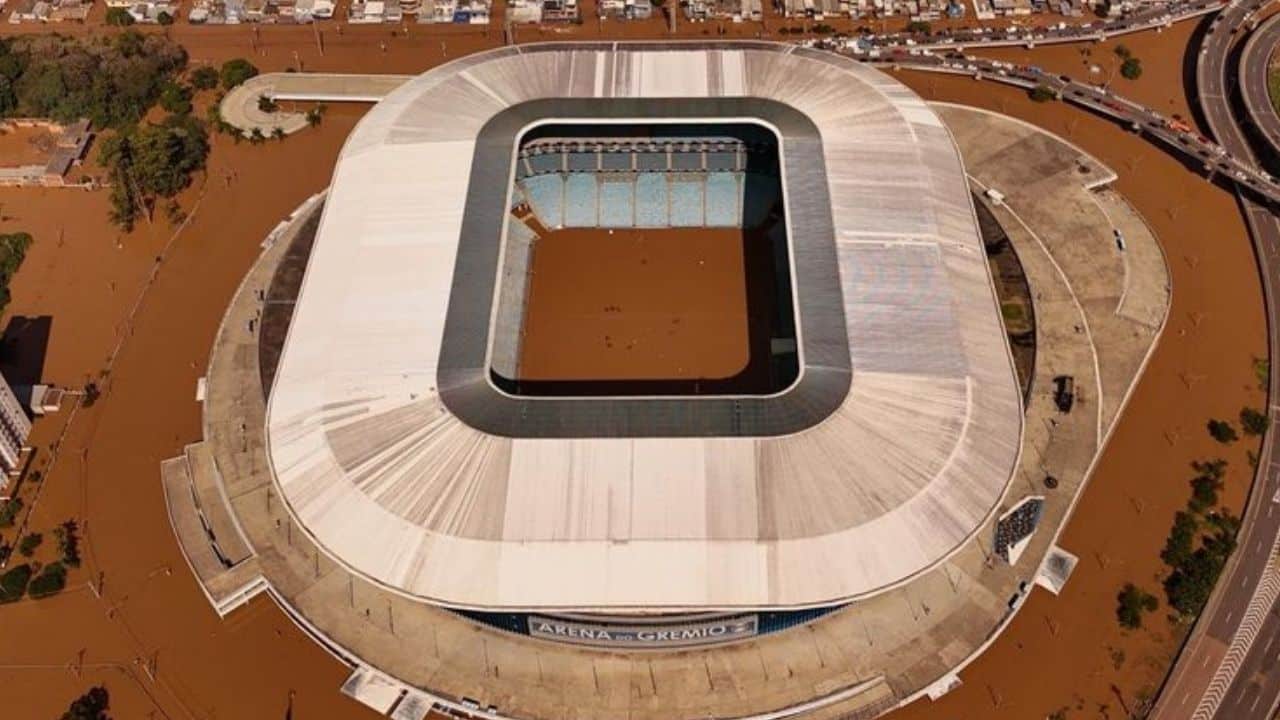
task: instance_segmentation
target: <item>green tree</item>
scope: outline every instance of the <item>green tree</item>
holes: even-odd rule
[[[23,501],[18,497],[14,497],[0,502],[0,528],[12,527],[18,514],[23,507]]]
[[[1131,80],[1137,80],[1142,74],[1143,70],[1140,59],[1134,57],[1128,57],[1122,63],[1120,69],[1120,74],[1125,78]]]
[[[1174,523],[1161,554],[1162,560],[1171,567],[1177,567],[1188,559],[1192,553],[1196,534],[1199,528],[1198,519],[1190,512],[1180,511],[1176,513]]]
[[[191,88],[173,80],[167,80],[162,87],[159,99],[160,106],[168,112],[176,114],[187,114],[191,112],[192,108],[191,100],[193,93]]]
[[[107,8],[105,20],[108,25],[121,27],[133,25],[135,21],[134,17],[124,8],[117,7]]]
[[[930,22],[920,21],[911,21],[905,26],[906,33],[927,35],[931,33],[932,28]]]
[[[192,174],[204,167],[209,150],[207,131],[201,121],[189,115],[171,115],[160,123],[140,126],[107,139],[100,147],[99,162],[110,170],[112,181],[112,219],[126,231],[146,208],[153,207],[157,198],[170,198],[190,185]]]
[[[25,592],[32,574],[31,566],[25,563],[13,567],[0,575],[0,603],[11,603],[21,599]]]
[[[1157,598],[1131,583],[1127,583],[1117,597],[1117,619],[1122,626],[1132,629],[1140,628],[1142,624],[1142,617],[1145,612],[1153,612],[1158,606]]]
[[[43,539],[41,534],[37,533],[30,533],[22,538],[19,542],[18,547],[19,553],[25,557],[30,557],[41,544]]]
[[[161,11],[156,18],[158,24],[162,26],[168,26],[174,24],[174,18],[168,11]]]
[[[1240,420],[1241,426],[1245,434],[1252,436],[1260,436],[1266,433],[1269,426],[1269,419],[1266,414],[1250,407],[1244,407],[1240,412]]]
[[[32,578],[27,589],[29,596],[35,599],[47,598],[57,594],[65,588],[67,570],[61,562],[52,562],[45,566],[39,574]]]
[[[266,113],[275,113],[278,109],[278,104],[265,94],[258,97],[257,106],[260,111]]]
[[[219,80],[219,72],[215,68],[208,66],[200,66],[191,71],[189,78],[191,85],[198,90],[209,90],[217,87]]]
[[[220,76],[223,89],[230,90],[257,75],[259,71],[254,65],[244,58],[236,58],[225,62],[221,67]]]
[[[1229,422],[1215,419],[1211,419],[1207,424],[1207,429],[1211,437],[1220,443],[1227,444],[1234,442],[1238,439],[1238,435],[1235,429]]]
[[[61,716],[60,720],[110,720],[107,711],[109,707],[109,694],[106,688],[102,686],[95,686],[71,703],[66,712]]]

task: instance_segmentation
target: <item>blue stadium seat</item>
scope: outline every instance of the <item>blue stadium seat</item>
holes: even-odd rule
[[[665,173],[642,173],[637,176],[635,186],[635,226],[640,227],[660,228],[669,226],[667,187],[668,181]]]
[[[593,173],[575,173],[567,176],[564,185],[564,226],[569,227],[598,227],[598,198],[599,182],[598,175]]]
[[[523,181],[524,192],[533,211],[543,225],[552,229],[561,227],[563,223],[564,181],[561,175],[555,174],[548,174],[528,178]]]
[[[607,176],[600,181],[599,204],[599,226],[615,228],[631,227],[635,225],[634,208],[634,200],[635,184],[633,179],[624,175],[619,176]]]
[[[708,173],[705,192],[706,212],[705,222],[707,226],[718,227],[727,227],[738,226],[741,221],[739,209],[739,174],[727,172]]]
[[[704,225],[704,218],[703,191],[705,187],[705,180],[700,176],[678,176],[672,177],[669,188],[670,200],[670,222],[673,227],[698,227]]]
[[[531,170],[531,174],[540,174],[552,172],[559,172],[562,168],[562,155],[558,153],[547,153],[543,154],[531,154],[528,158],[528,163]]]

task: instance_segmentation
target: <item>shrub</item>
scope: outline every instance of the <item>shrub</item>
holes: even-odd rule
[[[108,8],[105,19],[108,25],[121,27],[133,25],[135,21],[134,17],[124,8],[115,7]]]
[[[1130,58],[1132,55],[1131,51],[1125,44],[1118,44],[1114,49],[1114,53],[1121,58],[1126,59]]]
[[[61,716],[60,720],[109,720],[106,712],[109,708],[109,694],[106,688],[102,686],[95,686],[71,703],[66,712]]]
[[[45,566],[39,574],[31,580],[27,590],[31,598],[38,599],[46,598],[58,594],[66,587],[66,569],[60,562],[54,562]]]
[[[1240,412],[1240,420],[1243,432],[1248,435],[1253,436],[1259,436],[1264,435],[1269,426],[1269,419],[1267,415],[1253,408],[1245,407]]]
[[[1117,618],[1121,625],[1127,628],[1136,629],[1141,627],[1143,612],[1153,612],[1158,606],[1157,598],[1131,583],[1127,583],[1117,597]]]
[[[37,533],[30,533],[22,538],[18,545],[19,552],[25,557],[30,557],[41,544],[43,539],[41,534]]]
[[[32,574],[31,566],[24,563],[11,568],[0,576],[0,603],[8,603],[15,602],[23,597]]]
[[[1141,76],[1143,71],[1141,62],[1138,58],[1130,57],[1125,59],[1121,65],[1120,74],[1127,79],[1132,80],[1136,80]]]
[[[221,66],[220,77],[222,85],[226,90],[231,90],[259,73],[258,69],[246,59],[236,58],[226,62]]]
[[[219,73],[215,68],[208,66],[201,66],[193,70],[190,75],[189,80],[192,86],[198,90],[209,90],[215,88],[219,82]]]
[[[1029,91],[1031,101],[1041,103],[1056,99],[1056,93],[1050,88],[1043,84],[1039,84]]]
[[[1229,422],[1214,419],[1207,422],[1207,429],[1211,437],[1220,443],[1225,444],[1230,444],[1238,439],[1238,434]]]

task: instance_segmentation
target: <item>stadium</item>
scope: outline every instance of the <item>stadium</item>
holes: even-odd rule
[[[473,611],[676,612],[803,609],[838,605],[900,583],[949,556],[991,515],[1017,464],[1022,406],[958,153],[937,116],[895,80],[838,58],[771,46],[641,47],[522,48],[467,58],[415,79],[378,104],[351,135],[338,163],[272,391],[267,422],[271,462],[283,497],[301,525],[334,559],[386,587],[435,603]]]
[[[182,551],[213,608],[224,617],[262,592],[352,672],[342,691],[387,716],[419,720],[433,710],[462,717],[870,718],[921,695],[940,696],[1013,617],[1035,583],[1057,594],[1076,563],[1055,541],[1168,311],[1168,278],[1156,240],[1108,185],[1116,174],[1070,144],[995,113],[926,103],[890,76],[830,52],[763,42],[673,43],[540,43],[469,55],[405,81],[370,109],[348,137],[328,186],[277,227],[228,306],[200,389],[205,437],[162,465],[167,508]],[[1035,208],[1038,240],[1020,233],[1008,210],[974,193],[980,177]],[[1116,253],[1113,223],[1123,222],[1127,251]]]

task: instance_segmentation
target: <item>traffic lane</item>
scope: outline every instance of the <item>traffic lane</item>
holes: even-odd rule
[[[1280,613],[1273,607],[1238,672],[1223,698],[1215,717],[1233,720],[1244,720],[1269,718],[1280,694],[1280,644]]]
[[[1251,113],[1254,124],[1259,127],[1273,146],[1280,146],[1280,119],[1271,107],[1268,84],[1268,68],[1272,54],[1280,39],[1280,15],[1276,15],[1266,21],[1249,40],[1241,60],[1241,84],[1247,107]]]

